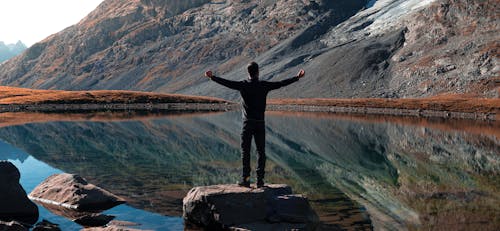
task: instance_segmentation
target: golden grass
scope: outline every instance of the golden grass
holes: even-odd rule
[[[403,109],[412,110],[430,110],[455,112],[478,113],[491,113],[498,114],[500,111],[500,99],[496,98],[477,98],[465,95],[441,95],[436,97],[422,98],[390,99],[374,98],[341,99],[321,98],[295,99],[277,99],[269,100],[267,104],[284,105],[309,105],[322,106],[345,107],[385,108]]]
[[[0,104],[78,104],[95,103],[99,104],[112,103],[224,103],[228,101],[211,97],[191,96],[176,94],[163,94],[146,92],[130,91],[109,90],[89,91],[73,91],[51,90],[37,90],[22,88],[0,86]]]
[[[164,94],[147,92],[112,90],[86,91],[39,90],[0,86],[0,104],[19,104],[23,105],[36,104],[105,104],[122,103],[126,104],[141,103],[228,103],[229,101],[211,97],[181,95],[179,94]],[[426,98],[390,99],[376,98],[338,99],[328,98],[288,99],[270,99],[267,104],[282,105],[309,105],[320,106],[343,107],[384,108],[415,110],[429,110],[455,112],[478,113],[486,113],[499,114],[500,110],[500,99],[496,98],[478,98],[473,95],[454,95],[450,94]]]

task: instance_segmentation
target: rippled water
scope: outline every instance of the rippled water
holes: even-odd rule
[[[290,184],[297,193],[306,194],[323,222],[322,230],[343,228],[406,229],[436,229],[494,230],[499,227],[500,184],[498,174],[500,170],[500,127],[498,123],[463,121],[435,121],[412,119],[373,117],[342,117],[325,114],[304,114],[272,113],[267,115],[267,182]],[[238,111],[218,114],[171,115],[150,117],[106,116],[97,118],[90,116],[42,115],[28,115],[10,116],[8,121],[0,120],[0,159],[12,160],[22,173],[21,183],[28,193],[50,174],[63,172],[79,174],[92,183],[100,186],[126,199],[129,203],[104,212],[118,217],[114,220],[132,221],[142,225],[134,228],[160,230],[182,230],[182,198],[192,186],[237,182],[240,170],[239,137],[241,120]],[[41,218],[58,224],[65,230],[79,230],[80,226],[63,217],[55,215],[41,207]]]

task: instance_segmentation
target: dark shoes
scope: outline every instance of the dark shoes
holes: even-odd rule
[[[239,183],[238,181],[238,186],[250,188],[250,182],[248,181],[240,181]]]
[[[241,179],[242,180],[238,182],[238,186],[245,187],[249,188],[250,186],[250,184],[249,177],[245,177]]]
[[[263,179],[258,179],[256,186],[257,184],[257,188],[261,188],[264,187],[264,183]]]
[[[244,177],[246,178],[242,178],[238,183],[238,186],[250,188],[250,184],[249,177]],[[261,188],[265,187],[265,183],[264,183],[263,179],[258,179],[256,185],[257,188]]]

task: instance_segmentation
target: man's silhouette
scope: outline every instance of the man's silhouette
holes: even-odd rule
[[[271,91],[288,85],[297,81],[305,75],[305,71],[301,69],[296,76],[282,81],[277,82],[259,81],[259,68],[257,63],[253,62],[247,66],[249,79],[241,81],[233,81],[214,76],[211,71],[206,71],[205,76],[209,78],[215,82],[232,89],[239,91],[243,100],[242,104],[243,108],[243,126],[241,136],[241,152],[243,168],[242,173],[242,178],[238,185],[250,188],[249,176],[250,178],[250,157],[251,141],[253,136],[255,142],[258,154],[258,163],[256,171],[257,175],[257,187],[264,187],[265,164],[266,160],[265,149],[265,119],[264,114],[266,107],[266,102],[267,94]]]

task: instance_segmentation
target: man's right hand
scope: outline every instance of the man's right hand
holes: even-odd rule
[[[213,75],[212,71],[208,70],[210,71],[206,71],[205,74],[206,77],[211,79],[213,76]]]
[[[301,78],[305,76],[305,71],[302,69],[298,72],[297,77],[300,78]]]

